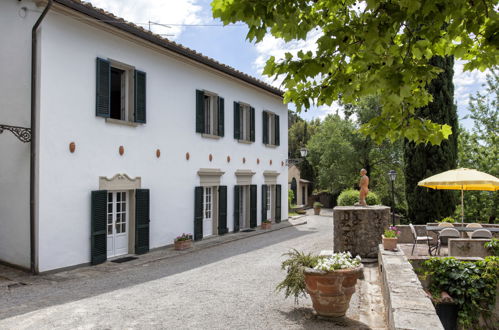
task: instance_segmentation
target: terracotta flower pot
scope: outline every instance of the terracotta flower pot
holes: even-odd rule
[[[320,215],[321,208],[314,208],[314,215]]]
[[[192,247],[192,240],[182,240],[180,241],[175,241],[174,244],[174,249],[177,250],[183,250],[188,249]]]
[[[305,268],[304,273],[305,277],[306,291],[311,297],[316,314],[323,317],[340,317],[345,315],[349,307],[350,300],[352,295],[355,291],[355,286],[358,278],[362,271],[362,266],[351,269],[345,269],[333,271],[326,271],[316,270],[309,268]]]
[[[382,236],[382,242],[384,250],[396,250],[397,248],[398,237],[392,238],[388,238],[383,235]]]
[[[262,222],[261,227],[261,229],[268,230],[266,229],[271,229],[272,223],[268,223]]]

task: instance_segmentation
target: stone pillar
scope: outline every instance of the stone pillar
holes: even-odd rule
[[[363,258],[377,258],[378,250],[378,246],[382,241],[381,236],[386,228],[391,225],[390,214],[390,208],[386,206],[369,206],[365,207],[359,206],[338,206],[333,209],[334,243],[334,252],[346,251],[350,251],[353,256],[359,255]]]

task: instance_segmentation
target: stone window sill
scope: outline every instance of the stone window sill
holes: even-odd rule
[[[277,148],[278,146],[277,145],[269,144],[265,144],[266,147],[271,148]]]
[[[247,140],[237,140],[238,143],[247,144],[251,144],[254,142]]]
[[[220,136],[209,134],[203,133],[200,135],[204,138],[216,139],[220,139],[221,138]]]
[[[134,122],[121,120],[110,118],[106,118],[106,123],[108,123],[120,125],[132,127],[137,127],[141,125],[142,124]]]

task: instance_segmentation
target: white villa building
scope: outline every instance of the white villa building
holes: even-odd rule
[[[172,244],[175,237],[190,232],[196,240],[256,227],[265,218],[278,223],[288,217],[287,202],[288,177],[287,159],[287,107],[283,102],[281,91],[263,82],[85,3],[75,0],[0,0],[0,9],[0,151],[0,261],[36,272],[44,272],[88,264],[95,264],[120,256],[143,253]],[[32,40],[36,44],[32,58]]]

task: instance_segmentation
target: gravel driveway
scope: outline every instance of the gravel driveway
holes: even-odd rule
[[[346,317],[331,321],[318,319],[313,315],[310,298],[306,297],[299,299],[299,305],[295,305],[292,298],[284,299],[283,293],[275,293],[274,288],[283,278],[284,272],[280,270],[280,263],[283,259],[282,254],[292,248],[300,250],[317,252],[332,248],[332,217],[307,216],[308,224],[283,229],[265,234],[224,244],[192,253],[114,272],[83,274],[79,277],[58,282],[20,287],[9,291],[0,297],[0,329],[153,329],[323,329],[348,328],[353,329],[384,328],[383,308],[375,266],[365,266],[365,280],[360,281]]]

